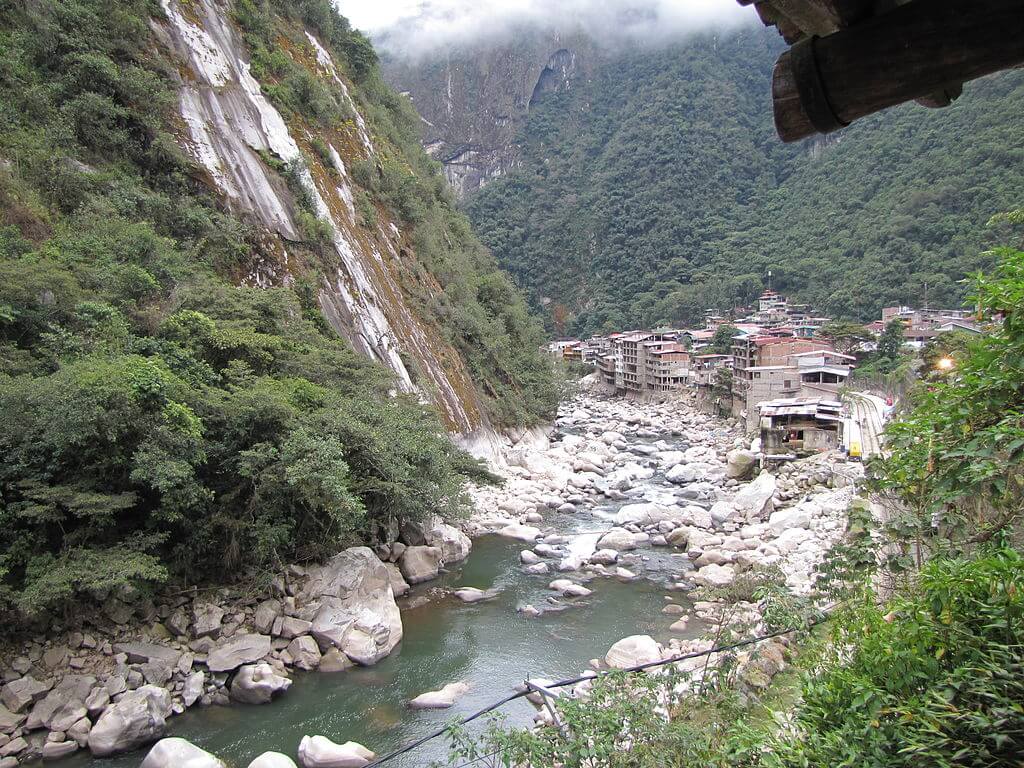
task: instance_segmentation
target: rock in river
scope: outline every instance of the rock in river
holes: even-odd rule
[[[140,768],[225,768],[225,764],[214,756],[185,740],[180,738],[165,738],[154,745],[141,764]]]
[[[95,756],[104,757],[135,749],[161,737],[166,727],[166,718],[171,714],[171,695],[166,689],[150,685],[145,685],[135,690],[127,692],[119,701],[107,708],[90,731],[87,744]]]
[[[259,756],[248,765],[248,768],[296,768],[295,762],[285,755],[275,752],[266,752]]]
[[[653,638],[647,635],[635,635],[624,638],[613,645],[606,654],[605,661],[609,667],[617,669],[624,669],[643,664],[661,660],[661,648]]]
[[[238,671],[232,683],[230,694],[233,701],[249,704],[262,704],[269,703],[273,697],[286,691],[290,686],[292,681],[286,677],[276,674],[272,666],[265,664],[243,665]]]
[[[414,709],[440,709],[449,708],[454,705],[455,701],[469,691],[470,687],[468,683],[461,681],[444,686],[441,690],[426,692],[416,697],[409,702],[409,708]]]
[[[335,743],[323,736],[304,736],[299,745],[298,754],[300,762],[304,768],[362,768],[375,758],[375,754],[360,744],[350,741],[340,745]]]
[[[409,584],[415,584],[434,579],[438,576],[442,553],[439,548],[427,546],[410,546],[404,552],[399,561],[399,567],[402,575]]]
[[[310,577],[298,598],[300,602],[316,609],[311,633],[325,653],[332,647],[338,648],[357,664],[372,665],[388,655],[401,640],[403,632],[400,612],[395,601],[387,568],[368,547],[354,547],[341,552],[324,565],[310,569]]]

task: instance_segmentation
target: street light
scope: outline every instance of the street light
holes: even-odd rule
[[[950,356],[946,356],[939,359],[936,364],[936,368],[941,371],[946,372],[950,371],[955,365],[955,361]]]

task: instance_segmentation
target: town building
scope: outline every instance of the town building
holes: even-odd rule
[[[761,448],[766,456],[794,458],[805,455],[837,449],[842,445],[844,425],[841,403],[836,399],[816,398],[803,399],[787,398],[762,402],[759,406]]]

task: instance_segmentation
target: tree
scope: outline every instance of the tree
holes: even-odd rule
[[[837,352],[849,355],[853,354],[860,349],[863,344],[872,341],[875,337],[862,325],[857,323],[837,320],[827,324],[818,332],[818,336],[830,342]]]
[[[877,353],[878,360],[890,361],[893,365],[900,360],[905,340],[904,334],[905,324],[901,319],[892,319],[885,327],[878,340]]]
[[[739,329],[732,325],[722,324],[716,329],[707,350],[707,354],[729,354],[731,350],[733,340],[735,336],[739,334]]]

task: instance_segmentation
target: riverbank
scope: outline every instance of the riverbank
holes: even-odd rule
[[[291,678],[306,686],[303,669],[350,670],[326,678],[342,687],[399,648],[405,616],[431,611],[446,600],[445,616],[474,609],[503,625],[511,636],[530,636],[535,622],[556,626],[574,612],[585,618],[609,591],[601,584],[648,594],[627,622],[651,640],[627,642],[614,653],[596,653],[595,664],[623,665],[645,654],[668,655],[699,646],[700,621],[714,617],[715,603],[705,600],[693,605],[686,595],[694,586],[721,587],[753,566],[778,564],[794,591],[807,591],[813,566],[842,530],[844,509],[852,493],[848,465],[824,460],[794,465],[783,474],[747,481],[755,466],[736,427],[694,411],[684,404],[638,404],[586,396],[565,404],[549,437],[533,433],[507,451],[506,486],[474,490],[476,513],[463,526],[473,538],[494,534],[522,545],[510,550],[506,584],[493,577],[475,584],[471,578],[431,589],[431,578],[456,570],[469,552],[469,538],[439,520],[425,526],[406,526],[387,548],[349,550],[322,568],[288,568],[264,599],[227,590],[216,595],[185,594],[143,606],[145,622],[109,610],[86,626],[28,643],[4,661],[6,713],[0,711],[1,750],[15,745],[3,759],[27,762],[44,751],[53,758],[102,741],[91,733],[128,699],[140,716],[142,743],[114,742],[115,747],[130,749],[163,733],[167,717],[192,707],[293,697]],[[545,649],[536,648],[510,660],[505,675],[578,671],[534,666]],[[542,663],[588,662],[594,645],[583,655],[563,654]],[[453,671],[430,682],[432,689],[458,682]],[[367,736],[352,728],[329,736],[365,740]],[[425,584],[406,598],[407,581]],[[609,623],[607,610],[593,621]]]

